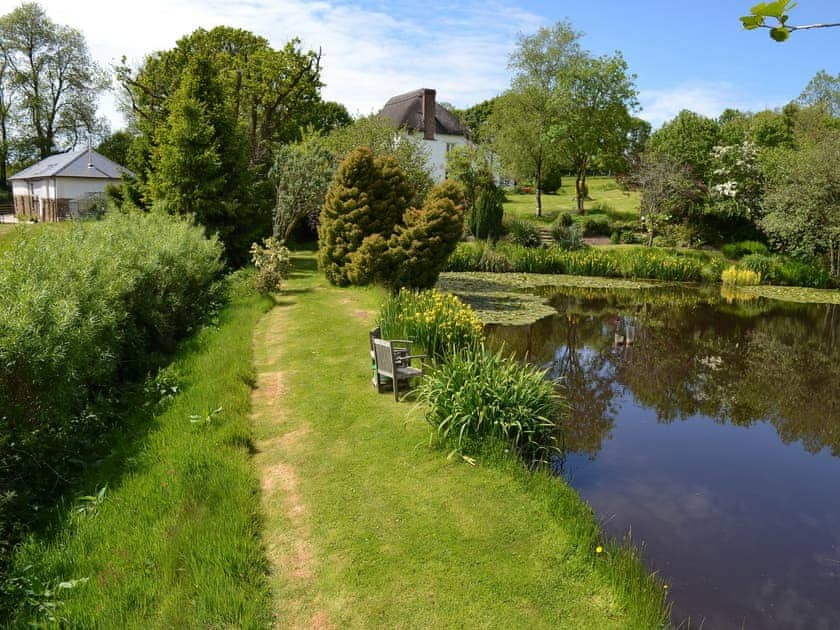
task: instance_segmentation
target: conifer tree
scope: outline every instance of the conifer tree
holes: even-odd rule
[[[350,153],[340,164],[333,182],[327,194],[320,218],[319,237],[319,264],[330,282],[339,286],[346,286],[357,279],[351,279],[351,255],[357,252],[366,238],[379,233],[386,240],[401,220],[404,210],[407,206],[410,193],[403,174],[394,158],[375,158],[369,149],[361,148]],[[359,274],[354,273],[354,278],[360,278]]]

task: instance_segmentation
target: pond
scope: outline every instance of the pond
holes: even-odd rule
[[[840,628],[840,305],[796,305],[742,295],[728,297],[686,288],[663,287],[640,290],[557,288],[537,290],[557,312],[527,326],[490,326],[491,339],[544,368],[560,382],[570,407],[558,436],[563,451],[552,463],[591,506],[607,534],[643,543],[645,560],[669,583],[675,625],[690,619],[692,627],[731,628]]]

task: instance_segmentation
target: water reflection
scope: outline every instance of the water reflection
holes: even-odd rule
[[[635,538],[644,538],[650,562],[672,581],[676,618],[706,619],[706,627],[840,627],[840,322],[838,306],[807,306],[681,290],[620,291],[565,289],[548,294],[557,314],[526,327],[495,327],[491,337],[560,378],[571,407],[558,436],[565,450],[556,466],[593,506],[609,533],[621,536],[631,528]]]

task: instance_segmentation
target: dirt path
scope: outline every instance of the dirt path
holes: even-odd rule
[[[314,554],[307,507],[298,490],[298,472],[290,460],[310,431],[307,425],[291,426],[284,404],[287,374],[276,368],[283,344],[290,307],[271,310],[256,329],[254,339],[257,380],[252,396],[252,413],[257,436],[254,459],[261,483],[263,511],[267,521],[273,523],[285,523],[285,527],[270,527],[265,530],[264,543],[273,585],[279,582],[286,584],[281,593],[274,593],[276,628],[332,628],[327,613],[317,606],[318,595],[313,580],[317,561]]]

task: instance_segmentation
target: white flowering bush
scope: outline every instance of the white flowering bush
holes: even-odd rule
[[[762,174],[758,161],[758,149],[754,143],[748,141],[740,144],[714,147],[712,153],[713,170],[710,179],[711,200],[717,211],[726,216],[748,218],[753,217],[762,197],[764,186]]]

